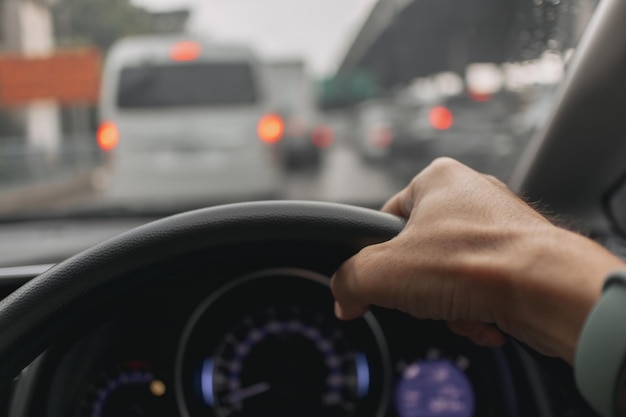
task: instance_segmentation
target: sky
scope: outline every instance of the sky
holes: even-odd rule
[[[190,30],[218,40],[241,42],[249,44],[265,57],[274,58],[304,58],[312,71],[319,75],[330,73],[335,70],[341,58],[358,32],[363,22],[367,17],[376,0],[133,0],[134,4],[153,10],[164,10],[187,6],[193,11],[189,24]]]

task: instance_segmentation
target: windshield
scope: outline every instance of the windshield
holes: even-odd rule
[[[166,107],[173,108],[191,106],[221,106],[253,104],[256,100],[256,89],[253,81],[251,66],[244,63],[221,63],[215,64],[193,63],[181,65],[165,65],[161,64],[122,68],[119,72],[119,84],[117,95],[117,104],[120,109]]]
[[[566,76],[580,40],[597,5],[597,0],[185,0],[14,0],[0,4],[0,219],[21,216],[68,216],[114,209],[166,213],[223,203],[265,199],[300,199],[329,201],[379,207],[433,159],[444,154],[507,181],[530,138],[549,118],[556,92]]]

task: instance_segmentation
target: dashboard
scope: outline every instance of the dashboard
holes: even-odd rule
[[[396,311],[373,309],[361,319],[345,322],[334,318],[328,275],[312,269],[288,267],[271,267],[216,277],[181,270],[163,283],[147,287],[140,296],[114,298],[98,326],[90,329],[76,329],[75,336],[66,337],[35,362],[17,385],[38,400],[14,416],[81,417],[139,416],[331,416],[452,417],[541,415],[531,370],[521,362],[519,351],[510,343],[502,349],[480,348],[453,334],[441,322],[419,321]]]

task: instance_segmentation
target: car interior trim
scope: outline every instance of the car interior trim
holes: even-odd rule
[[[559,88],[551,116],[545,126],[532,138],[514,171],[509,184],[513,191],[533,201],[539,201],[553,212],[557,212],[569,221],[583,223],[575,225],[587,230],[605,231],[611,227],[605,208],[606,192],[614,187],[624,175],[622,162],[626,153],[626,143],[623,139],[623,115],[615,109],[626,108],[626,96],[623,85],[623,75],[626,71],[626,27],[623,23],[623,18],[626,14],[626,2],[619,0],[603,0],[599,4],[581,40],[568,70],[566,79]]]

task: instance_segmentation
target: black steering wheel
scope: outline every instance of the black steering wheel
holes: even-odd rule
[[[0,384],[7,384],[25,367],[63,335],[77,331],[81,325],[97,320],[105,310],[124,296],[137,293],[147,283],[173,276],[185,265],[193,265],[192,259],[210,260],[211,268],[217,270],[232,269],[253,265],[272,267],[295,263],[299,266],[316,263],[322,258],[324,272],[330,274],[340,263],[366,246],[390,239],[399,233],[404,226],[403,220],[391,215],[372,210],[337,204],[309,202],[258,202],[227,205],[193,211],[169,217],[131,230],[91,248],[61,263],[24,285],[0,302]]]

